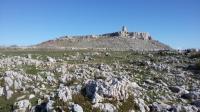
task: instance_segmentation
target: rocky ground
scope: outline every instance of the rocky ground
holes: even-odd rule
[[[86,112],[167,112],[200,112],[200,62],[200,56],[198,53],[172,52],[141,52],[125,51],[121,52],[95,51],[56,51],[52,52],[48,51],[4,51],[0,53],[0,112],[7,112],[11,111],[18,112]]]

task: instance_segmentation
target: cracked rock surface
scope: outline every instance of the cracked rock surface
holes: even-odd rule
[[[17,112],[200,112],[200,56],[198,52],[178,52],[174,51],[152,52],[115,51],[89,51],[85,50],[81,51],[50,51],[16,51],[1,51],[0,56],[0,112],[6,112],[10,111]]]

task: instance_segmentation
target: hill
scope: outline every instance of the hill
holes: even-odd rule
[[[152,39],[151,35],[149,33],[143,32],[128,32],[127,28],[126,27],[122,27],[122,30],[118,32],[108,33],[99,35],[95,35],[75,36],[65,36],[58,38],[54,40],[49,40],[45,42],[43,42],[33,47],[40,48],[56,48],[75,49],[105,49],[109,50],[126,51],[126,50],[143,51],[171,50],[173,49],[168,46],[156,40]]]

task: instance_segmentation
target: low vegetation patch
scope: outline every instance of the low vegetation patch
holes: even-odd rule
[[[37,69],[36,66],[32,65],[28,66],[25,67],[25,71],[27,74],[38,75],[36,74],[42,70]]]
[[[129,96],[129,98],[122,102],[123,103],[119,106],[118,111],[121,112],[130,112],[128,111],[133,110],[137,112],[138,110],[139,112],[139,108],[134,101],[134,97],[133,96]]]

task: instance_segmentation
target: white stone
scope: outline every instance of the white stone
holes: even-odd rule
[[[35,97],[34,93],[33,95],[32,93],[30,96],[29,94],[29,99],[31,99]]]
[[[72,97],[71,92],[68,87],[61,84],[58,90],[57,89],[58,93],[58,97],[65,102],[72,99]]]
[[[4,95],[4,88],[2,87],[0,87],[0,96]]]
[[[52,112],[54,108],[53,106],[54,102],[55,101],[49,100],[46,106],[47,110],[47,112]]]
[[[34,88],[33,90],[35,94],[39,93],[41,91],[37,88]]]
[[[145,104],[144,100],[139,98],[137,100],[135,97],[134,101],[139,108],[140,112],[146,112],[150,111],[149,107]]]
[[[14,83],[14,88],[17,89],[21,89],[22,87],[22,82],[19,80],[15,80]]]
[[[63,83],[65,83],[67,78],[67,74],[63,74],[65,75],[63,75],[58,79]]]
[[[4,77],[5,85],[9,87],[11,87],[13,84],[13,80],[9,77]]]
[[[53,63],[57,61],[51,57],[48,56],[47,59],[48,61]]]
[[[7,90],[6,93],[6,98],[9,99],[12,97],[13,91],[11,90]]]
[[[79,105],[78,104],[74,104],[72,107],[73,112],[83,112],[83,108]]]
[[[132,82],[131,82],[125,78],[109,78],[111,79],[107,79],[104,81],[100,79],[96,80],[87,80],[85,83],[86,90],[86,94],[87,96],[92,98],[94,104],[95,103],[99,103],[97,102],[102,100],[97,98],[102,98],[98,96],[111,98],[111,97],[116,99],[119,100],[126,100],[129,96],[129,92],[131,91],[132,93],[133,88],[139,88],[139,87],[136,83]]]
[[[98,108],[102,111],[105,112],[116,112],[117,110],[115,106],[109,103],[98,103],[94,105],[93,106],[93,107]]]
[[[24,99],[26,100],[22,100],[15,103],[16,106],[20,109],[24,108],[24,109],[28,108],[31,104],[30,104],[29,100],[28,100]]]

